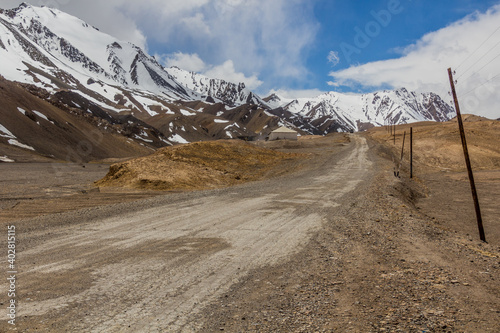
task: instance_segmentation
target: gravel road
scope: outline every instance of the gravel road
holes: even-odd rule
[[[294,176],[253,183],[224,190],[203,192],[198,194],[173,196],[165,202],[135,209],[128,207],[124,213],[103,213],[104,217],[94,216],[92,222],[59,225],[55,228],[39,228],[19,236],[22,249],[17,259],[22,269],[18,276],[19,286],[18,328],[25,332],[37,331],[140,332],[190,332],[201,328],[199,322],[192,319],[207,305],[226,292],[251,270],[283,262],[304,248],[313,234],[320,230],[328,214],[347,203],[344,197],[372,174],[366,139],[360,136],[352,136],[351,142],[323,156],[315,167]],[[78,220],[78,212],[63,217]]]

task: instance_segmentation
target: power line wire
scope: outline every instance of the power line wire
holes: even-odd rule
[[[456,67],[455,70],[459,69],[462,65],[476,53],[499,29],[500,31],[500,26],[498,26],[493,33],[474,50],[471,54]]]
[[[460,75],[456,78],[456,80],[460,79],[460,78],[479,62],[481,60],[490,52],[497,46],[500,44],[500,41],[497,43],[492,47],[485,53],[473,64],[469,67]]]
[[[462,81],[466,81],[470,78],[476,74],[491,63],[499,57],[500,57],[500,53],[497,55],[487,63],[479,69],[473,73],[464,80]]]
[[[466,96],[475,90],[481,87],[494,80],[495,78],[500,77],[500,74],[497,75],[490,79],[478,86],[470,90],[461,96],[461,97],[465,97]]]

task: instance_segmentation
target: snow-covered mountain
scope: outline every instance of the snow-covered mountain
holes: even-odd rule
[[[113,102],[118,88],[141,91],[147,97],[150,92],[170,101],[179,100],[201,100],[214,103],[221,102],[232,107],[248,103],[265,104],[260,98],[247,89],[243,83],[236,84],[217,79],[209,78],[177,68],[164,69],[153,57],[148,55],[140,48],[130,43],[121,41],[100,31],[75,17],[55,9],[32,6],[24,3],[16,9],[0,11],[0,49],[2,57],[1,74],[9,80],[35,84],[46,89],[59,89],[63,86],[78,89],[80,85]],[[64,85],[51,79],[47,80],[47,75],[54,76],[63,81]],[[134,101],[129,100],[127,105],[133,105]]]
[[[170,76],[154,58],[147,55],[138,47],[130,43],[119,41],[75,17],[55,9],[44,7],[37,7],[24,4],[15,9],[0,11],[0,53],[2,57],[1,74],[9,80],[34,84],[49,91],[63,88],[76,90],[83,87],[111,101],[115,99],[115,94],[120,93],[115,86],[132,90],[141,90],[160,95],[171,100],[197,98],[198,96],[187,90]]]
[[[23,126],[21,122],[33,122],[38,113],[64,118],[55,108],[79,117],[73,124],[81,124],[82,119],[104,133],[123,136],[143,146],[156,147],[163,145],[203,140],[266,135],[277,126],[295,127],[304,133],[324,134],[336,131],[354,131],[388,123],[402,123],[424,120],[442,121],[450,118],[452,109],[435,94],[413,94],[404,89],[361,95],[353,95],[330,92],[311,99],[284,99],[276,95],[263,99],[240,83],[234,83],[186,71],[175,67],[165,68],[138,46],[118,40],[77,18],[55,9],[32,6],[24,3],[17,8],[8,10],[0,9],[0,78],[4,87],[12,87],[12,82],[32,95],[49,103],[34,109],[29,99],[16,99],[13,94],[5,94],[5,98],[16,101],[3,106],[1,124],[22,144],[37,142],[29,138],[23,141],[22,136],[30,133],[11,129]],[[70,132],[58,121],[36,121],[36,125],[59,126],[61,137]],[[46,127],[40,137],[56,131]],[[0,134],[0,143],[13,141],[5,140]],[[58,156],[54,151],[43,154]],[[18,108],[25,110],[22,118]],[[31,143],[37,151],[42,149]]]
[[[189,72],[174,66],[165,70],[185,87],[198,93],[201,94],[204,99],[210,98],[213,102],[220,101],[229,106],[233,107],[245,104],[254,104],[269,108],[269,106],[257,95],[247,89],[244,83],[238,83],[238,84],[219,79],[210,78],[194,72]]]
[[[105,119],[113,125],[118,121],[116,115],[128,115],[129,123],[143,121],[162,128],[164,144],[179,143],[214,138],[229,138],[249,135],[248,131],[232,123],[226,125],[208,126],[207,121],[213,122],[219,117],[199,115],[205,106],[191,108],[185,102],[200,101],[210,104],[223,103],[232,106],[260,100],[241,85],[228,84],[218,85],[227,91],[227,97],[213,88],[208,94],[203,91],[198,92],[179,82],[152,57],[148,55],[140,48],[130,43],[121,41],[100,31],[75,17],[55,9],[32,6],[24,3],[17,8],[9,10],[0,9],[0,75],[9,81],[21,83],[36,96],[49,100],[53,104],[78,109],[94,117]],[[131,138],[139,137],[146,144],[157,140],[147,135],[140,135],[149,131],[140,131]],[[232,101],[229,93],[234,91],[233,85],[239,88]],[[209,95],[216,92],[214,98]]]
[[[432,93],[421,93],[409,92],[404,88],[392,91],[392,90],[366,94],[345,94],[334,92],[322,94],[314,98],[286,99],[274,94],[264,99],[271,107],[282,109],[315,121],[328,121],[335,120],[337,126],[336,130],[345,131],[351,130],[356,131],[362,130],[372,126],[381,126],[389,124],[402,124],[420,121],[446,121],[452,118],[455,114],[454,110],[437,95]],[[331,128],[326,130],[331,131]]]

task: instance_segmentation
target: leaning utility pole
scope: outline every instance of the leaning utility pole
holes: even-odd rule
[[[455,105],[461,138],[465,159],[467,167],[470,184],[475,208],[480,238],[483,242],[486,242],[485,235],[483,227],[482,220],[479,203],[470,160],[467,146],[464,128],[461,115],[453,78],[453,74],[451,68],[449,68],[448,73]]]

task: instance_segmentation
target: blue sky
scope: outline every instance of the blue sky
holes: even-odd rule
[[[339,63],[335,69],[346,68],[353,65],[394,58],[398,57],[397,49],[413,43],[429,32],[437,30],[446,26],[450,23],[462,18],[476,9],[461,7],[458,1],[411,1],[403,0],[395,2],[395,7],[390,13],[388,7],[389,1],[319,1],[315,10],[315,14],[321,25],[317,38],[317,51],[308,60],[308,65],[318,73],[328,73],[333,64],[324,62],[325,55],[332,49],[339,53]],[[360,53],[349,53],[350,49],[346,46],[344,47],[348,57],[345,56],[341,46],[345,44],[356,47],[355,36],[359,36],[361,41],[368,41],[365,48],[358,48]],[[384,26],[378,22],[377,18],[383,19]],[[373,37],[367,35],[366,30],[371,31]],[[449,8],[451,3],[453,7],[450,12]],[[485,9],[485,5],[481,5],[481,9]]]
[[[398,50],[416,42],[428,33],[441,29],[477,11],[484,12],[500,1],[480,1],[460,0],[450,1],[408,0],[392,1],[382,0],[377,1],[361,0],[359,1],[318,1],[315,10],[315,16],[321,24],[317,39],[317,48],[307,61],[308,67],[321,76],[315,78],[315,83],[323,89],[327,89],[323,74],[332,70],[332,65],[323,61],[326,53],[333,50],[339,53],[339,63],[333,69],[340,70],[358,64],[364,64],[376,61],[399,58],[401,54]],[[356,47],[356,37],[360,31],[369,37],[360,41],[368,41],[366,47],[359,49],[361,53],[356,53],[346,46],[342,49],[341,45],[347,44]],[[349,87],[339,87],[340,90],[350,91]],[[382,23],[387,26],[382,26],[376,18],[383,19]],[[366,30],[371,31],[372,37],[367,35]],[[391,4],[393,7],[391,12],[388,7]],[[489,32],[485,31],[485,38]],[[343,52],[343,49],[351,52]],[[347,53],[348,58],[343,54]]]
[[[446,99],[449,88],[446,70],[450,66],[455,68],[472,53],[474,55],[456,72],[459,79],[458,91],[466,94],[467,99],[464,103],[471,113],[479,113],[498,118],[500,114],[496,107],[499,103],[500,73],[500,52],[500,29],[500,0],[443,0],[215,0],[85,0],[32,0],[32,5],[48,5],[77,16],[119,39],[130,41],[145,48],[167,67],[173,65],[213,77],[244,83],[262,96],[274,91],[286,97],[311,97],[330,90],[356,93],[403,87],[417,91],[434,91]],[[20,0],[2,0],[2,8],[16,7]],[[478,51],[477,47],[496,31]]]

